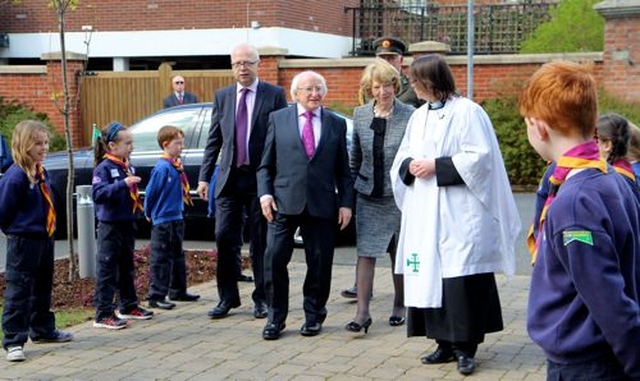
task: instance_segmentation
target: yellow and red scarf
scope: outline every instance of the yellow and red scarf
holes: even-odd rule
[[[143,212],[143,205],[139,193],[137,184],[133,183],[129,187],[129,192],[133,207],[132,208],[132,213],[136,213],[136,211]],[[120,158],[110,153],[106,153],[103,158],[110,160],[116,164],[121,167],[127,176],[132,176],[134,175],[127,161]]]
[[[628,178],[634,183],[636,183],[636,178],[631,164],[627,159],[623,158],[617,160],[612,163],[613,168],[614,167],[615,171]]]
[[[185,204],[193,206],[193,203],[190,194],[190,187],[186,173],[184,171],[182,163],[179,157],[174,158],[164,152],[163,157],[166,160],[179,172],[181,181],[182,188],[182,192],[183,200]]]
[[[544,223],[548,209],[555,197],[559,188],[572,170],[577,169],[595,168],[607,174],[607,164],[605,160],[600,157],[599,149],[595,140],[594,140],[575,146],[558,159],[555,170],[549,180],[551,184],[550,190],[540,215],[537,239],[533,239],[533,224],[528,233],[527,243],[531,256],[531,264],[535,264],[537,257]]]
[[[49,237],[53,236],[56,226],[56,213],[53,202],[50,189],[45,180],[44,169],[42,165],[38,162],[35,167],[36,171],[36,179],[38,183],[46,205],[46,230]]]

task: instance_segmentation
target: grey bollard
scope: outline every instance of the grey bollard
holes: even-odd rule
[[[94,211],[94,207],[92,199],[92,185],[82,185],[76,187],[77,201],[77,222],[78,232],[79,272],[80,278],[95,278],[96,256],[95,222]]]

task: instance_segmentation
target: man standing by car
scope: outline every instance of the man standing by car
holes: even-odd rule
[[[289,278],[287,267],[292,255],[294,231],[299,227],[304,241],[307,269],[303,289],[305,322],[299,332],[304,336],[314,336],[319,334],[327,314],[326,305],[329,295],[337,225],[342,229],[346,228],[351,218],[353,206],[353,186],[346,145],[346,122],[321,106],[328,90],[324,77],[314,71],[304,71],[294,77],[291,84],[291,95],[297,104],[271,114],[262,160],[257,175],[262,213],[269,222],[265,260],[265,274],[267,294],[269,302],[269,318],[262,334],[265,340],[277,340],[285,326],[289,305]]]
[[[197,103],[199,102],[197,96],[189,92],[185,92],[185,78],[179,75],[177,75],[172,78],[172,84],[173,92],[164,99],[163,104],[163,108],[167,108],[176,106],[184,104]]]
[[[257,74],[260,61],[259,54],[254,46],[244,43],[235,47],[231,53],[231,66],[237,83],[226,87],[216,92],[213,103],[212,120],[199,177],[197,192],[205,201],[208,197],[208,186],[221,150],[222,154],[215,184],[216,224],[216,241],[218,252],[218,259],[216,276],[219,302],[207,315],[213,319],[225,318],[231,309],[241,306],[237,281],[236,260],[237,242],[242,242],[243,210],[246,214],[246,226],[250,231],[250,250],[255,288],[252,297],[255,305],[253,314],[257,318],[266,318],[267,312],[263,268],[263,259],[266,242],[266,221],[262,215],[257,195],[256,172],[261,160],[267,129],[268,117],[271,112],[287,106],[284,89],[259,80]]]

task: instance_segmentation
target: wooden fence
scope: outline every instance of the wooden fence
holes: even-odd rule
[[[82,77],[80,114],[83,133],[83,141],[86,145],[90,144],[92,136],[91,126],[95,123],[99,127],[114,121],[119,121],[127,125],[131,124],[161,109],[164,98],[172,92],[171,78],[178,74],[184,77],[187,84],[186,90],[196,95],[201,102],[212,102],[214,93],[217,89],[231,84],[235,81],[231,70],[198,70],[172,71],[170,65],[162,64],[157,71],[95,72],[90,75]]]

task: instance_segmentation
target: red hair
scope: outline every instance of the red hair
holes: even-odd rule
[[[581,136],[587,138],[594,136],[598,114],[597,89],[591,66],[567,61],[556,61],[544,65],[532,75],[525,85],[519,99],[519,112],[524,117],[536,118],[545,122],[553,129],[564,135],[571,136]]]

